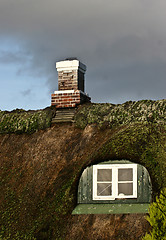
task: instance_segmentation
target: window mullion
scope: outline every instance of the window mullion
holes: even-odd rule
[[[136,198],[137,196],[137,166],[134,166],[133,169],[133,194]]]
[[[93,181],[94,179],[93,184],[93,197],[96,197],[97,195],[97,169],[95,165],[93,168]]]
[[[133,181],[118,181],[118,183],[133,183]]]
[[[117,173],[116,174],[117,170],[116,167],[113,167],[112,170],[112,197],[115,198],[116,198],[117,192],[117,175],[116,177]]]

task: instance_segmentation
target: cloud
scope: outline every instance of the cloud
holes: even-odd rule
[[[26,89],[28,90],[21,91],[22,96],[26,97],[27,96],[31,95],[32,91],[31,89]]]
[[[0,53],[0,64],[21,64],[27,59],[26,56],[25,57],[22,53],[18,52],[14,52],[1,50]]]
[[[30,0],[26,1],[18,0],[1,0],[0,5],[0,39],[10,39],[19,45],[19,51],[15,54],[12,52],[1,52],[0,63],[8,64],[12,62],[19,63],[18,69],[18,73],[45,78],[45,83],[49,93],[54,91],[57,87],[57,75],[55,67],[55,62],[69,57],[76,57],[87,65],[86,84],[86,89],[92,97],[92,101],[103,101],[118,102],[125,101],[129,99],[134,100],[142,98],[164,98],[166,86],[165,76],[166,54],[166,34],[165,27],[166,17],[165,13],[166,5],[166,0],[115,0],[104,0],[80,1],[72,0],[68,1],[64,0]]]

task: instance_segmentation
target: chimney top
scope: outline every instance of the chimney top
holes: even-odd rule
[[[58,72],[61,71],[79,70],[80,71],[84,73],[85,73],[86,69],[86,65],[85,65],[78,60],[76,59],[67,58],[67,59],[62,61],[56,62],[56,67]]]

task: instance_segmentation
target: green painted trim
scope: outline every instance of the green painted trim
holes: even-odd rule
[[[111,164],[138,164],[131,161],[123,159],[121,160],[109,160],[102,162],[101,162],[95,165]]]
[[[123,214],[140,213],[148,213],[149,208],[150,204],[146,203],[140,204],[142,203],[136,204],[78,204],[74,210],[73,209],[72,215],[79,214]]]

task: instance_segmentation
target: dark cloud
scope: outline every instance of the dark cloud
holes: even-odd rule
[[[8,50],[8,51],[1,50],[0,53],[0,64],[21,64],[25,62],[23,61],[27,61],[27,55],[26,57],[23,53],[17,52],[12,52]]]
[[[86,82],[86,90],[91,96],[93,101],[104,102],[122,102],[128,100],[135,100],[145,98],[158,99],[165,98],[166,80],[165,82],[166,66],[166,32],[165,27],[166,17],[165,13],[166,5],[166,0],[140,0],[142,1],[134,0],[107,0],[103,1],[99,0],[86,1],[66,0],[30,0],[26,1],[18,0],[1,0],[0,5],[0,39],[14,39],[13,43],[17,42],[19,49],[15,54],[9,52],[1,54],[0,61],[7,64],[11,62],[19,62],[18,71],[19,74],[27,74],[44,78],[49,94],[57,89],[57,75],[55,67],[55,62],[59,60],[74,56],[87,65]]]
[[[26,97],[27,96],[31,95],[32,92],[31,89],[26,89],[28,90],[21,91],[22,96]]]

